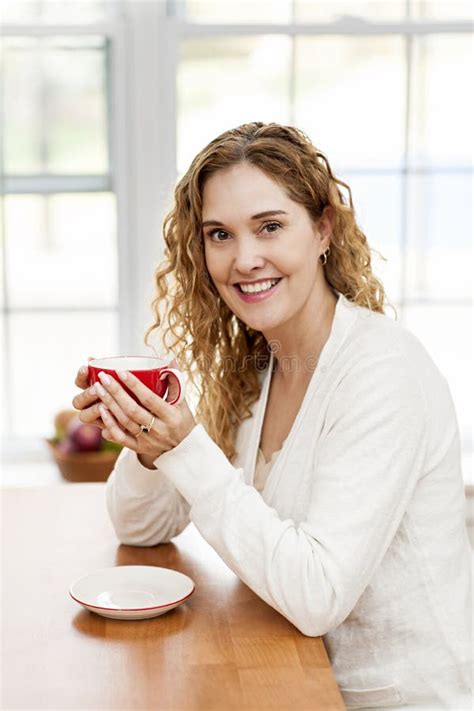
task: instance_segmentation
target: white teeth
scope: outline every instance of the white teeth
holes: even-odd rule
[[[278,279],[269,280],[255,285],[246,285],[240,284],[240,289],[245,293],[255,293],[262,292],[268,290],[277,283]]]

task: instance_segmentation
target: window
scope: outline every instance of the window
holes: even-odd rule
[[[110,38],[103,32],[97,32],[91,23],[104,18],[102,3],[84,3],[79,14],[84,24],[78,28],[74,15],[65,11],[65,3],[8,2],[3,5],[3,21],[8,23],[2,45],[3,147],[2,172],[4,176],[3,219],[4,236],[3,339],[5,361],[3,371],[5,433],[10,442],[49,434],[54,413],[61,407],[69,406],[72,395],[71,379],[76,368],[91,353],[108,353],[118,348],[118,265],[116,199],[110,141],[112,117],[110,99]]]
[[[452,81],[472,65],[472,8],[469,2],[366,1],[354,0],[319,2],[304,0],[272,2],[213,2],[206,0],[190,0],[180,5],[177,98],[178,129],[177,140],[178,172],[183,173],[196,151],[219,132],[243,122],[256,120],[289,122],[304,130],[328,157],[336,174],[351,186],[358,219],[372,247],[386,257],[386,263],[374,256],[374,270],[383,280],[390,302],[396,307],[399,320],[417,335],[449,382],[458,415],[465,462],[465,478],[469,477],[469,460],[472,455],[471,396],[473,381],[471,373],[472,351],[471,308],[472,232],[472,92],[466,92],[464,81]]]
[[[463,78],[472,59],[472,3],[411,0],[332,0],[326,3],[309,0],[169,0],[165,2],[71,2],[38,2],[4,2],[5,39],[2,60],[4,71],[4,284],[6,421],[17,438],[45,436],[49,432],[52,413],[71,401],[73,371],[90,354],[139,352],[144,329],[149,323],[153,268],[161,253],[161,221],[171,201],[173,181],[186,170],[194,154],[221,131],[252,120],[287,122],[302,128],[328,157],[336,173],[352,187],[358,219],[372,247],[387,258],[386,263],[374,256],[374,270],[380,275],[401,320],[420,338],[449,382],[457,410],[466,462],[472,450],[470,393],[472,389],[471,278],[472,103]],[[41,379],[32,364],[41,366]]]

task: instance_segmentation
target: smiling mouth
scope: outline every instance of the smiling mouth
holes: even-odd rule
[[[260,282],[254,285],[248,284],[242,287],[240,283],[234,284],[234,287],[238,289],[241,293],[246,294],[253,294],[264,293],[272,289],[275,285],[281,281],[282,277],[278,278],[270,279],[266,281]]]

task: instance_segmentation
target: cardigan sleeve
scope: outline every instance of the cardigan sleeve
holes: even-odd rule
[[[133,545],[150,546],[166,542],[181,532],[189,522],[189,505],[170,480],[159,469],[151,470],[143,466],[138,459],[136,453],[124,447],[117,459],[113,470],[107,481],[106,488],[106,506],[117,536],[121,543]]]
[[[324,635],[339,625],[353,609],[387,550],[399,526],[422,471],[427,439],[427,412],[422,390],[404,357],[390,355],[352,369],[336,388],[326,414],[324,430],[320,437],[314,462],[312,496],[306,519],[297,525],[292,519],[282,520],[253,487],[245,484],[242,469],[235,469],[200,424],[177,447],[161,455],[155,462],[191,505],[190,517],[203,536],[233,571],[257,594],[308,636]]]

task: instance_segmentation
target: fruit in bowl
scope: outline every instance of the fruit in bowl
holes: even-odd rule
[[[57,413],[54,419],[55,436],[58,440],[62,440],[65,436],[67,427],[70,421],[77,418],[78,414],[77,410],[62,410]]]
[[[122,448],[120,445],[104,440],[99,427],[81,422],[77,410],[61,410],[54,418],[55,436],[46,440],[52,454],[64,478],[70,481],[105,481],[111,473],[116,459]]]
[[[82,423],[79,419],[73,418],[68,423],[66,431],[67,438],[65,441],[70,443],[74,451],[82,452],[89,451],[98,451],[101,449],[102,439],[101,431],[99,427],[89,424]]]

